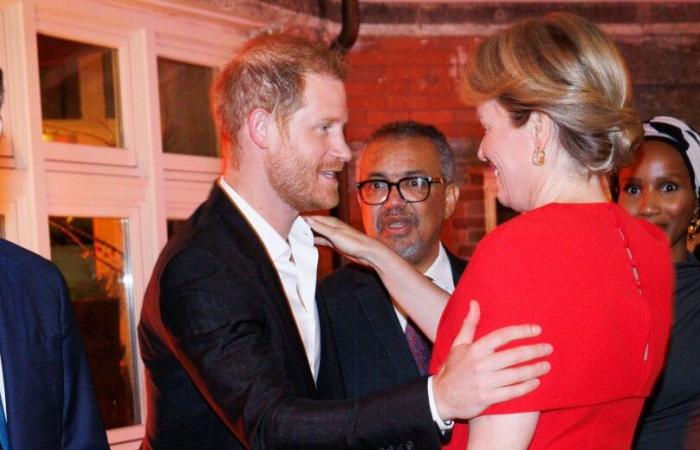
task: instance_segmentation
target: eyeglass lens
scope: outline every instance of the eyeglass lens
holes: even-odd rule
[[[363,200],[370,204],[379,204],[385,202],[389,196],[391,187],[397,186],[399,193],[404,200],[408,202],[418,202],[423,201],[428,197],[430,190],[430,180],[425,177],[410,177],[402,179],[395,183],[391,183],[384,180],[372,180],[361,185],[360,192]]]

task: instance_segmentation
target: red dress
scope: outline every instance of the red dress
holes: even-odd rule
[[[543,331],[538,338],[518,341],[509,347],[536,342],[551,342],[555,350],[549,358],[552,368],[535,391],[522,397],[490,407],[482,414],[493,414],[542,411],[529,449],[624,449],[630,447],[636,422],[642,407],[662,366],[670,329],[673,275],[668,241],[662,231],[649,223],[633,218],[617,205],[606,203],[550,204],[526,213],[500,226],[481,241],[442,316],[434,348],[431,370],[434,374],[442,365],[467,312],[469,300],[476,299],[481,306],[481,319],[476,334],[477,338],[503,326],[527,323],[541,324]],[[465,450],[467,439],[467,424],[457,424],[447,448]]]

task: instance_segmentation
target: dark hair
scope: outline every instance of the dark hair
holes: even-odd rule
[[[440,165],[441,176],[448,182],[452,182],[454,178],[455,164],[454,152],[443,133],[434,126],[413,121],[401,121],[386,124],[375,130],[367,141],[365,147],[375,141],[386,138],[402,139],[419,138],[425,138],[431,141],[438,154]]]

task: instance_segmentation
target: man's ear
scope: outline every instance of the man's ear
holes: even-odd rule
[[[459,187],[456,183],[452,182],[447,184],[445,188],[445,209],[444,220],[447,220],[453,213],[456,207],[457,202],[459,198],[460,192]]]
[[[262,148],[267,149],[269,146],[270,135],[272,131],[271,127],[275,125],[273,114],[262,108],[256,108],[250,112],[246,118],[245,126],[252,141],[258,146]]]

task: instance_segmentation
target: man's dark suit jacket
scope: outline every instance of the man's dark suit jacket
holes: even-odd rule
[[[336,348],[346,394],[348,398],[357,398],[372,392],[402,383],[420,376],[390,298],[380,279],[373,270],[354,264],[350,264],[340,268],[320,282],[319,293],[326,303]],[[466,266],[467,262],[457,257],[447,251],[455,286]]]
[[[43,450],[62,449],[108,449],[106,434],[97,408],[92,381],[82,342],[78,333],[70,299],[62,276],[54,265],[37,255],[4,240],[0,240],[0,343],[7,414],[10,449],[39,449]]]
[[[322,334],[322,368],[316,388],[294,319],[277,272],[257,234],[221,189],[215,185],[209,198],[193,215],[180,233],[173,237],[161,254],[146,293],[139,328],[139,340],[147,374],[148,412],[144,449],[274,449],[395,448],[436,449],[440,448],[439,435],[430,415],[425,377],[400,386],[357,401],[318,400],[323,397],[335,397],[334,388],[342,389],[324,305],[319,301],[319,315]]]

